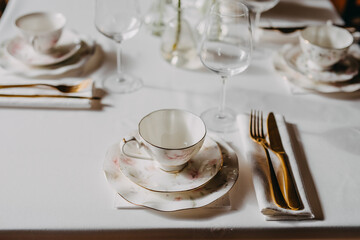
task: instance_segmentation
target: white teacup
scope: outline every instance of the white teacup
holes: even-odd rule
[[[125,145],[131,141],[136,141],[139,148],[143,147],[153,160],[157,161],[160,168],[168,172],[177,172],[182,170],[190,159],[199,151],[203,144],[207,132],[206,127],[201,118],[187,111],[176,109],[162,109],[151,113],[142,118],[138,126],[138,136],[134,136],[128,140],[124,139],[123,152],[126,155],[132,157],[141,158],[137,155],[126,151]]]
[[[61,13],[39,12],[24,15],[16,19],[15,24],[22,34],[25,40],[33,47],[35,51],[42,53],[46,53],[50,51],[57,43],[61,36],[64,27],[66,22],[66,18]]]
[[[326,70],[330,68],[335,64],[345,57],[349,48],[352,44],[354,40],[352,34],[345,29],[335,26],[331,24],[316,26],[312,26],[308,27],[300,32],[300,45],[303,52],[305,56],[310,62],[310,67],[321,70]]]

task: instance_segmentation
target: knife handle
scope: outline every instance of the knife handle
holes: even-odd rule
[[[276,154],[280,160],[281,164],[284,174],[285,188],[283,192],[286,201],[291,210],[299,210],[303,208],[301,201],[296,188],[295,182],[291,173],[288,162],[288,158],[286,154],[287,153],[278,153],[280,152],[276,153]]]
[[[278,182],[276,176],[271,160],[268,149],[263,145],[262,145],[264,149],[268,163],[270,174],[270,183],[269,181],[270,189],[270,193],[273,199],[275,204],[281,208],[289,208],[286,202],[282,193]]]

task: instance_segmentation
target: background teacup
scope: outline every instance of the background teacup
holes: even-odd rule
[[[24,15],[16,19],[15,24],[22,34],[25,40],[33,47],[35,51],[42,53],[46,53],[50,51],[56,44],[60,38],[64,27],[66,22],[66,18],[60,13],[41,12],[37,12]]]
[[[300,32],[300,45],[304,55],[308,59],[310,63],[310,67],[321,70],[326,70],[330,68],[335,64],[345,57],[349,48],[352,44],[354,40],[352,34],[345,29],[333,25],[328,23],[329,24],[318,26],[312,26],[308,27]]]
[[[153,112],[145,116],[138,125],[138,136],[134,136],[128,140],[124,139],[123,152],[127,156],[140,158],[139,156],[131,152],[126,151],[125,145],[131,141],[136,141],[139,148],[143,147],[153,160],[157,162],[160,168],[168,172],[177,172],[182,170],[190,159],[199,151],[203,144],[207,132],[205,124],[200,117],[187,111],[176,109],[161,109]]]

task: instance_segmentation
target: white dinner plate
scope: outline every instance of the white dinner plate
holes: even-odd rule
[[[200,151],[193,157],[189,161],[184,169],[177,173],[169,173],[164,171],[159,168],[157,162],[153,160],[145,160],[141,158],[135,158],[126,156],[122,153],[119,158],[119,165],[123,174],[135,183],[149,190],[163,192],[175,192],[192,190],[201,186],[207,183],[215,176],[222,166],[223,161],[220,149],[217,143],[209,137],[207,136]],[[135,152],[139,151],[137,144],[126,143],[128,153],[129,152]],[[124,144],[123,141],[120,145],[121,150]]]
[[[33,49],[33,47],[26,42],[25,39],[20,36],[15,37],[9,41],[6,47],[7,52],[13,57],[23,63],[30,66],[46,66],[56,64],[62,62],[71,57],[80,49],[81,45],[81,41],[78,35],[73,32],[68,30],[64,30],[57,44],[49,53],[45,54],[37,52]]]
[[[121,171],[119,162],[122,154],[119,142],[108,149],[103,166],[107,180],[117,193],[123,197],[127,201],[136,205],[142,206],[161,211],[173,211],[197,208],[207,205],[213,202],[228,193],[235,183],[238,177],[239,172],[238,167],[237,156],[231,148],[224,143],[217,142],[222,152],[223,158],[223,166],[216,175],[206,184],[196,189],[183,192],[172,192],[168,193],[151,191],[140,186],[128,179]]]

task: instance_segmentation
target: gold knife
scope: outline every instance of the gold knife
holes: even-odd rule
[[[267,126],[270,145],[269,147],[278,157],[281,163],[281,167],[283,171],[281,172],[283,176],[277,175],[280,186],[280,188],[287,203],[291,210],[299,210],[303,208],[300,198],[297,191],[295,182],[292,175],[290,166],[289,164],[287,155],[283,147],[280,135],[274,115],[271,111],[268,116],[267,122]]]
[[[84,99],[95,100],[99,100],[102,98],[98,97],[91,97],[81,96],[63,95],[31,95],[13,94],[0,94],[0,97],[16,97],[33,98],[67,98]]]

